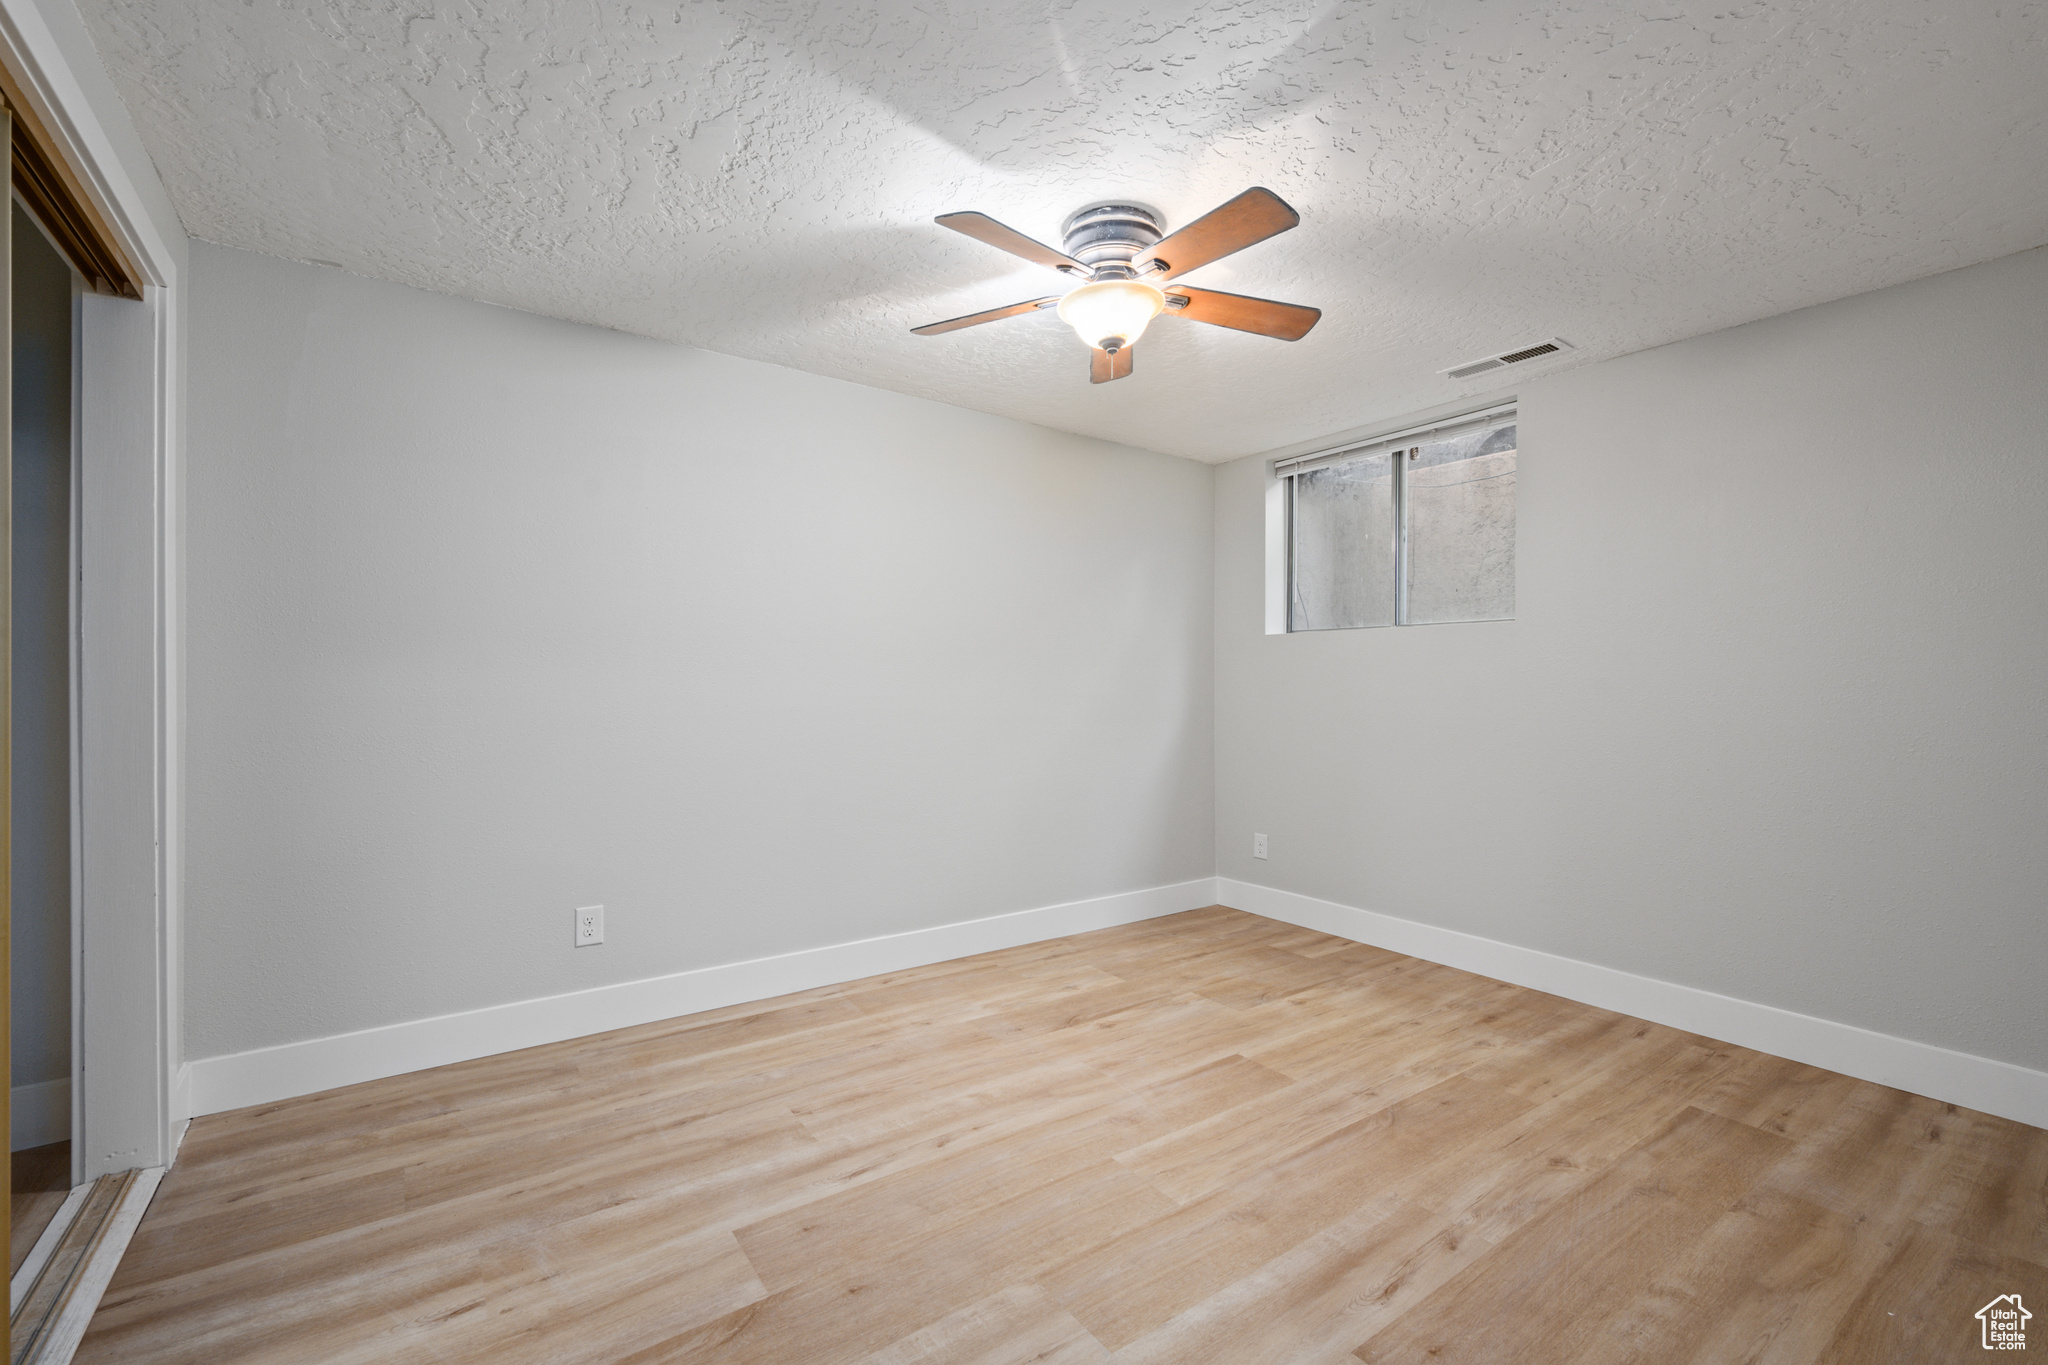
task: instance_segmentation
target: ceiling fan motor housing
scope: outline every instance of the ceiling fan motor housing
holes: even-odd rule
[[[1152,210],[1132,204],[1112,202],[1085,207],[1069,217],[1062,230],[1065,254],[1093,268],[1093,279],[1134,278],[1128,263],[1163,238],[1162,218]]]

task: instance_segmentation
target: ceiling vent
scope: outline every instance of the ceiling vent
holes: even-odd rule
[[[1470,362],[1439,372],[1446,377],[1458,380],[1466,379],[1494,370],[1572,349],[1570,343],[1554,337],[1537,344]]]

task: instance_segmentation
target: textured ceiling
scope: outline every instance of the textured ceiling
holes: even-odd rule
[[[1770,2],[1194,0],[643,3],[638,0],[81,0],[86,16],[190,232],[202,238],[509,306],[660,337],[1206,460],[1264,451],[1442,404],[1491,385],[1440,380],[1438,369],[1555,334],[1578,345],[1565,364],[1612,355],[2048,243],[2048,5],[1918,0]],[[934,213],[975,208],[1049,241],[1074,207],[1113,196],[1156,206],[1174,227],[1253,183],[1270,186],[1302,212],[1301,228],[1189,276],[1190,283],[1322,306],[1323,324],[1294,345],[1163,318],[1137,347],[1133,379],[1091,387],[1084,348],[1054,319],[1040,314],[928,339],[909,326],[1059,290],[1060,278],[932,225]]]

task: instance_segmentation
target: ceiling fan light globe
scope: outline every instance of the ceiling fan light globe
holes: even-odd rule
[[[1086,345],[1113,353],[1135,343],[1151,319],[1165,308],[1165,294],[1153,285],[1137,280],[1110,280],[1083,285],[1063,297],[1056,312]]]

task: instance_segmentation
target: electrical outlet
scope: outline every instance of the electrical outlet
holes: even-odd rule
[[[604,905],[577,907],[574,922],[574,943],[576,947],[599,945],[604,942]]]
[[[1268,836],[1263,833],[1255,833],[1253,837],[1253,857],[1260,859],[1268,859]]]

